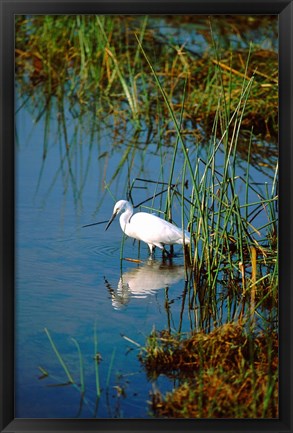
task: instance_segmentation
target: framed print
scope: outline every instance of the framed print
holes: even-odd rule
[[[1,321],[0,432],[107,431],[292,432],[292,265],[292,1],[188,1],[130,2],[100,0],[87,2],[15,1],[1,0]]]

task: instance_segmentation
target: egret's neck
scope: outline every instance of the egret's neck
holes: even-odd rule
[[[133,210],[128,208],[122,213],[119,219],[120,225],[123,232],[126,232],[126,228],[129,223],[130,223],[130,219],[133,213]]]

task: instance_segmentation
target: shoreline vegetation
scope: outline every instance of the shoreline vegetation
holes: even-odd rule
[[[176,45],[169,36],[161,33],[150,17],[88,16],[39,16],[31,17],[17,16],[16,21],[16,79],[20,86],[21,93],[35,99],[36,108],[42,116],[43,110],[49,107],[53,97],[60,101],[66,96],[72,116],[82,116],[85,112],[95,110],[96,116],[116,115],[121,117],[120,123],[138,120],[137,127],[141,127],[139,120],[148,121],[152,129],[157,126],[158,116],[163,117],[168,125],[168,112],[158,95],[157,86],[149,72],[146,60],[140,53],[136,38],[143,42],[143,46],[167,92],[175,114],[180,113],[182,91],[186,85],[182,133],[191,134],[196,138],[210,135],[219,103],[229,105],[229,111],[236,108],[244,81],[248,81],[254,74],[254,82],[242,121],[242,130],[251,131],[253,126],[255,139],[277,141],[278,129],[278,53],[272,49],[263,48],[245,39],[245,32],[234,49],[229,42],[229,31],[233,30],[238,35],[248,27],[265,30],[265,25],[274,30],[275,17],[239,17],[239,22],[231,17],[217,17],[211,20],[207,17],[194,18],[196,31],[204,38],[203,48],[186,44]],[[188,17],[177,17],[174,25],[188,25]],[[221,32],[221,41],[217,43],[219,35],[216,31]],[[224,48],[219,44],[225,40]],[[273,38],[277,38],[272,29]]]
[[[57,105],[59,130],[64,140],[68,169],[75,185],[70,163],[71,145],[66,126],[68,112],[79,123],[90,114],[94,121],[89,134],[93,138],[101,123],[111,119],[115,140],[113,147],[122,145],[130,123],[133,137],[106,189],[107,194],[115,178],[126,164],[130,174],[135,152],[146,153],[149,143],[158,142],[158,152],[172,151],[172,160],[167,180],[163,175],[163,168],[156,181],[144,180],[147,185],[157,182],[153,197],[159,197],[161,207],[141,205],[161,214],[171,222],[173,203],[180,207],[182,224],[190,233],[192,241],[185,253],[185,279],[184,296],[188,300],[181,312],[190,316],[190,335],[168,329],[152,331],[138,357],[151,381],[155,381],[161,374],[174,380],[174,392],[164,395],[154,386],[149,407],[155,417],[216,418],[278,418],[278,412],[278,83],[278,53],[274,48],[277,38],[277,18],[272,16],[209,17],[153,17],[89,16],[16,16],[16,83],[24,106],[29,99],[37,121],[44,115],[46,119],[43,148],[43,161],[47,156],[51,114]],[[180,45],[171,31],[161,31],[163,24],[169,25],[178,37],[179,28],[188,32],[194,24],[202,45],[189,45],[183,35]],[[272,182],[259,188],[251,180],[250,172],[252,167],[267,174]],[[127,194],[130,200],[139,179],[133,181],[129,173]],[[174,178],[175,165],[182,161],[179,180]],[[238,175],[237,162],[240,156],[245,175]],[[204,146],[206,151],[205,161],[198,153],[199,146]],[[258,44],[259,35],[266,35],[267,44]],[[141,135],[145,136],[143,149],[137,144]]]
[[[186,338],[172,335],[166,331],[154,332],[149,336],[146,349],[141,351],[139,358],[144,366],[149,377],[154,380],[162,374],[174,380],[177,385],[173,391],[163,396],[155,386],[151,398],[150,406],[156,417],[192,418],[278,418],[278,336],[276,332],[267,333],[261,332],[256,335],[245,331],[244,323],[238,322],[224,324],[207,334],[202,331],[194,333]]]

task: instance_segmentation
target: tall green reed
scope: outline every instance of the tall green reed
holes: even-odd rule
[[[246,282],[247,276],[247,268],[255,267],[256,258],[251,258],[249,245],[256,247],[259,254],[263,254],[264,250],[256,238],[259,232],[252,224],[249,218],[250,213],[258,207],[268,207],[268,227],[273,228],[277,219],[274,210],[275,193],[265,198],[262,194],[255,194],[255,201],[249,204],[249,196],[257,191],[249,182],[249,172],[251,148],[251,138],[248,151],[246,179],[237,174],[237,152],[243,118],[254,82],[254,76],[247,78],[247,73],[251,50],[248,54],[244,77],[236,108],[231,107],[232,80],[230,79],[228,90],[224,87],[220,69],[219,76],[221,92],[219,96],[219,102],[213,126],[213,134],[207,144],[207,156],[205,162],[199,157],[193,162],[180,130],[180,125],[182,118],[178,121],[170,100],[149,57],[146,53],[141,43],[137,37],[138,44],[149,66],[175,128],[176,132],[176,138],[170,172],[168,192],[166,198],[166,213],[168,212],[176,195],[181,196],[182,224],[186,215],[184,208],[187,202],[189,206],[188,228],[192,239],[189,253],[192,264],[192,269],[195,279],[200,275],[205,275],[209,297],[214,300],[217,292],[218,286],[224,272],[229,274],[232,281],[237,281],[241,276],[242,295],[246,294],[247,290],[255,286],[256,282],[251,285]],[[179,143],[184,159],[182,171],[182,186],[180,191],[171,189],[174,166],[177,159]],[[184,190],[186,176],[190,180],[192,187],[191,195],[187,197]],[[244,201],[237,191],[242,188],[245,190]],[[212,308],[216,315],[216,304],[212,302]],[[220,139],[216,138],[220,131]],[[275,173],[274,185],[277,177]],[[217,167],[222,164],[221,170]]]

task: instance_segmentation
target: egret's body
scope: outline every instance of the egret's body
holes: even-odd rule
[[[155,247],[162,249],[164,249],[164,245],[182,244],[181,245],[190,243],[190,236],[187,232],[164,220],[152,214],[141,212],[134,214],[132,205],[127,200],[120,200],[115,204],[112,216],[106,228],[107,229],[117,215],[121,213],[120,219],[119,220],[122,231],[128,236],[147,243],[150,249],[151,255]]]

